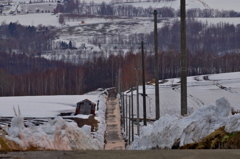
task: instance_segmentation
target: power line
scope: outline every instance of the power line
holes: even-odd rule
[[[165,4],[162,8],[167,7],[165,6],[169,3],[168,2],[167,0]]]
[[[161,1],[162,0],[158,1],[158,2],[154,8],[155,10],[156,8]]]
[[[172,0],[170,7],[171,8],[173,4],[173,2]]]

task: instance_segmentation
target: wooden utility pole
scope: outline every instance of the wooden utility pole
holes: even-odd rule
[[[131,125],[132,123],[132,141],[134,141],[134,125],[133,116],[134,118],[133,111],[133,88],[131,88],[131,119],[132,117],[131,121],[132,119]]]
[[[154,10],[154,37],[155,53],[155,97],[156,113],[156,119],[157,121],[160,117],[160,113],[159,96],[159,70],[158,66],[159,68],[158,52],[158,39],[157,22],[157,10]]]
[[[137,99],[136,97],[137,109],[137,135],[140,136],[140,132],[139,117],[139,87],[138,89],[139,85],[139,84],[138,80],[139,82],[138,75],[138,69],[139,71],[140,67],[135,67],[136,73],[136,88],[137,94],[136,92]]]
[[[145,67],[144,62],[145,58],[144,53],[144,43],[142,40],[141,44],[142,54],[142,78],[143,92],[143,113],[144,123],[145,127],[147,125],[146,118],[146,97],[145,82]]]
[[[116,86],[114,84],[113,69],[113,59],[112,62],[112,87]]]
[[[119,68],[118,71],[118,94],[121,95],[121,68]]]
[[[183,116],[187,114],[187,60],[186,43],[186,4],[185,0],[181,0],[180,8],[181,8],[181,42],[181,115],[183,115]]]
[[[125,112],[126,110],[125,115],[125,120],[126,132],[126,136],[128,136],[128,122],[127,118],[128,114],[128,97],[126,93],[125,102],[126,100],[125,105],[125,109],[126,107]]]
[[[122,99],[121,103],[122,109],[122,115],[123,113],[122,119],[123,117],[122,122],[124,131],[125,133],[125,103],[124,96],[124,92],[121,92],[122,96],[121,94],[122,98],[120,99]]]
[[[129,139],[128,137],[129,142],[128,142],[130,146],[131,142],[131,124],[130,120],[131,114],[131,95],[129,95],[129,107],[128,118],[129,122],[128,120],[129,124],[129,137],[128,135]]]

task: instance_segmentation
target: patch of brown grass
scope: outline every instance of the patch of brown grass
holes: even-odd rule
[[[11,151],[22,151],[22,149],[18,144],[13,141],[9,140],[3,136],[0,136],[0,151],[8,152]]]
[[[234,133],[229,135],[229,137],[228,142],[227,140],[224,148],[227,147],[225,148],[232,149],[240,149],[240,132],[236,133]]]
[[[193,149],[215,149],[219,148],[219,144],[220,145],[222,140],[225,135],[227,135],[227,134],[224,129],[224,127],[222,127],[218,129],[210,134],[206,137],[200,142],[196,143],[188,144],[181,147],[179,148],[182,149],[190,149],[188,148]]]
[[[226,149],[240,149],[240,132],[231,133],[227,133],[224,129],[224,127],[222,127],[213,132],[209,135],[207,137],[203,138],[203,140],[197,143],[186,144],[178,149],[219,149],[217,148]]]

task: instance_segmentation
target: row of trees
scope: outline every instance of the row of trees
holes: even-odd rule
[[[123,57],[116,57],[112,56],[107,59],[102,57],[100,58],[95,58],[91,61],[86,62],[84,65],[76,65],[71,63],[67,63],[56,61],[51,61],[41,58],[35,58],[29,57],[25,55],[11,55],[7,53],[1,53],[0,64],[0,96],[12,96],[35,95],[48,95],[71,94],[81,94],[95,89],[99,87],[111,87],[113,83],[115,83],[116,72],[117,68],[121,67],[119,62],[122,61]]]
[[[116,5],[113,3],[108,4],[104,2],[103,2],[99,5],[98,3],[94,3],[94,1],[87,3],[85,1],[75,0],[70,0],[69,3],[62,4],[58,4],[55,10],[55,13],[63,13],[84,14],[99,15],[118,16],[139,17],[147,17],[152,16],[148,13],[151,13],[153,9],[151,6],[147,8],[139,7],[135,7],[132,5],[128,5],[124,4],[122,6],[120,2],[115,2],[120,4]],[[187,16],[190,17],[240,17],[240,13],[233,10],[221,10],[221,11],[217,9],[202,9],[195,8],[187,10]],[[176,10],[170,7],[165,7],[161,8],[157,8],[159,15],[157,16],[166,17],[179,17],[180,15],[180,9]]]
[[[197,20],[189,18],[187,21],[187,47],[190,52],[195,53],[202,50],[207,52],[222,53],[238,51],[240,50],[240,44],[239,46],[240,36],[240,25],[236,25],[227,23],[209,24],[206,22],[197,21]],[[121,34],[117,34],[108,38],[104,37],[104,34],[99,37],[94,37],[92,41],[88,41],[93,45],[97,45],[100,43],[105,43],[109,48],[114,47],[118,49],[136,49],[140,46],[136,44],[143,40],[148,43],[147,44],[146,50],[154,50],[154,31],[149,34],[145,33],[125,35]],[[158,46],[160,50],[167,51],[172,51],[170,50],[179,51],[180,49],[180,20],[176,20],[171,22],[171,24],[166,24],[158,30]]]
[[[239,46],[238,41],[240,41],[240,25],[236,25],[236,26],[232,24],[224,23],[213,24],[203,23],[199,21],[188,19],[187,24],[187,44],[188,49],[192,52],[196,52],[201,50],[209,52],[219,53],[223,53],[228,51],[231,50],[236,50],[240,49],[240,44]],[[159,47],[163,50],[179,50],[180,48],[180,23],[179,21],[175,21],[172,26],[168,25],[167,25],[163,27],[159,30]],[[152,32],[147,39],[153,43],[153,32]]]
[[[68,63],[49,61],[39,58],[34,61],[34,58],[28,57],[23,58],[30,63],[35,63],[35,67],[31,67],[30,65],[26,68],[25,64],[22,60],[21,55],[15,55],[14,60],[12,56],[6,56],[9,54],[1,53],[1,59],[0,64],[4,60],[14,63],[9,70],[9,65],[0,65],[0,96],[12,96],[35,95],[50,95],[73,94],[81,94],[95,89],[101,87],[109,88],[115,85],[118,78],[118,69],[121,68],[122,72],[121,80],[123,85],[123,89],[127,89],[135,85],[135,71],[134,67],[141,65],[141,54],[139,53],[135,54],[130,52],[124,56],[118,55],[105,58],[101,56],[95,58],[91,61],[86,62],[84,65],[80,64],[76,65]],[[220,55],[210,52],[199,51],[198,53],[194,53],[188,52],[188,76],[194,75],[229,72],[240,71],[239,63],[240,59],[240,54],[235,52],[228,53],[223,55]],[[180,53],[177,51],[159,51],[159,78],[164,79],[178,77],[180,76]],[[146,56],[145,60],[146,66],[146,80],[150,80],[154,78],[154,55],[150,52],[145,52]],[[25,68],[25,71],[20,72],[10,71],[16,69],[21,68]],[[139,73],[139,77],[141,77],[141,70]],[[51,67],[46,65],[51,63]],[[38,62],[40,61],[46,61],[44,62]]]

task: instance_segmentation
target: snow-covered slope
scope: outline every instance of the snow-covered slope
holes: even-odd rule
[[[75,110],[76,103],[87,98],[95,103],[97,103],[98,97],[98,95],[72,95],[70,96],[35,96],[15,97],[1,97],[0,100],[0,116],[3,117],[14,117],[13,106],[17,107],[18,106],[19,106],[21,110],[24,117],[40,117],[38,118],[54,117],[58,115],[62,112],[74,112]]]
[[[14,23],[16,22],[22,25],[29,26],[29,25],[32,26],[44,25],[45,26],[54,26],[59,27],[60,25],[58,21],[58,15],[52,15],[52,13],[41,13],[37,14],[28,14],[18,15],[12,16],[14,15],[8,16],[0,16],[0,23],[10,24],[8,23],[12,22]],[[49,18],[46,18],[47,17]]]
[[[228,1],[224,0],[186,0],[189,1],[196,1],[203,2],[202,5],[208,8],[223,10],[231,10],[240,11],[239,4],[240,6],[240,1],[238,0],[226,0]]]
[[[186,5],[187,9],[195,8],[206,9],[210,9],[227,10],[231,10],[240,11],[240,9],[238,6],[240,5],[240,1],[238,0],[199,0],[186,0]],[[147,8],[151,6],[153,8],[172,7],[170,8],[179,9],[180,7],[180,0],[175,0],[171,1],[167,1],[153,2],[148,2],[144,1],[140,3],[141,2],[137,1],[134,3],[122,3],[125,5],[132,5],[136,7],[140,7]],[[122,4],[121,2],[120,4]]]

